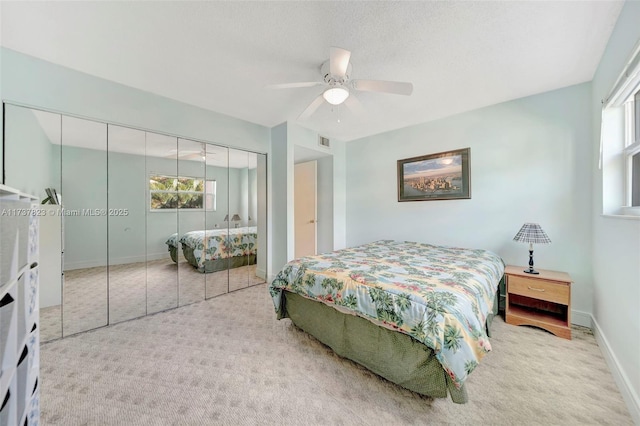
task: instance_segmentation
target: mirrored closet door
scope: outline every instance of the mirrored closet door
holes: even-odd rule
[[[108,320],[108,239],[107,134],[107,124],[62,115],[61,182],[59,193],[61,195],[64,215],[63,226],[63,305],[62,309],[63,325],[63,337],[107,325]]]
[[[146,178],[146,143],[145,132],[120,126],[108,125],[108,245],[109,324],[111,324],[147,315],[146,269],[146,195],[147,189]]]
[[[249,199],[248,227],[255,227],[256,236],[255,240],[250,241],[249,264],[253,266],[249,272],[249,285],[257,285],[265,282],[267,266],[266,256],[267,250],[266,228],[267,216],[267,191],[266,172],[266,154],[248,153]]]
[[[205,296],[205,275],[203,271],[206,250],[202,242],[202,234],[206,228],[206,218],[204,209],[205,175],[205,162],[206,156],[204,143],[178,138],[177,196],[178,230],[180,238],[178,269],[178,305],[182,306],[203,300]]]
[[[177,181],[178,173],[178,138],[145,131],[146,145],[145,170],[145,191],[147,273],[146,277],[147,299],[147,314],[154,313],[177,307],[178,303],[178,267],[179,253]]]
[[[20,189],[24,192],[38,196],[43,201],[49,198],[46,189],[60,191],[61,185],[61,133],[62,119],[61,115],[4,103],[4,139],[6,184]],[[40,260],[39,269],[40,337],[41,341],[48,341],[62,337],[62,227],[63,219],[61,205],[48,203],[40,205]]]
[[[207,144],[206,149],[205,213],[206,234],[203,241],[205,281],[205,299],[229,292],[229,260],[227,256],[227,241],[229,217],[229,148]]]
[[[5,183],[41,198],[40,259],[40,335],[43,342],[200,301],[264,282],[266,265],[266,156],[213,144],[12,105],[5,103]]]
[[[264,282],[266,270],[266,179],[261,178],[266,175],[266,155],[259,154],[233,149],[229,149],[229,202],[233,211],[232,222],[229,227],[231,240],[236,251],[236,256],[231,262],[229,274],[229,290],[233,291]]]
[[[229,275],[229,290],[232,291],[247,287],[249,274],[249,255],[254,250],[248,246],[254,243],[255,230],[248,227],[249,215],[248,202],[249,198],[248,187],[248,152],[230,148],[229,156],[230,160],[229,174],[230,178],[229,192],[231,211],[231,221],[229,227],[231,245],[234,249],[234,255],[231,259],[231,267]]]

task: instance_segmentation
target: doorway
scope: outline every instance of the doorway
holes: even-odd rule
[[[294,173],[294,212],[295,234],[295,258],[306,256],[317,254],[317,162],[314,160],[306,162],[295,164]]]

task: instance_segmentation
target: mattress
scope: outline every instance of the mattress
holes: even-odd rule
[[[497,289],[504,272],[504,263],[500,257],[488,250],[460,248],[412,242],[384,240],[356,247],[294,260],[285,265],[269,287],[278,318],[287,317],[283,292],[290,292],[325,304],[341,312],[363,318],[374,324],[409,336],[433,351],[436,359],[458,389],[491,349],[486,327],[488,318],[492,315]]]

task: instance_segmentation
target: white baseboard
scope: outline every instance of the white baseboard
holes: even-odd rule
[[[597,342],[602,351],[604,357],[612,373],[613,377],[624,400],[635,424],[640,424],[640,399],[636,391],[631,384],[630,380],[621,367],[615,355],[610,346],[606,337],[603,333],[596,320],[592,316],[592,329]]]
[[[168,252],[164,252],[160,253],[156,253],[138,256],[123,257],[117,258],[109,258],[109,264],[112,265],[128,264],[148,261],[166,259],[170,260],[170,256]],[[64,262],[64,270],[72,270],[89,268],[93,267],[106,266],[104,260],[87,260],[89,261]]]
[[[592,329],[593,328],[592,317],[590,313],[580,311],[572,310],[571,313],[571,323],[577,325],[585,327]]]
[[[86,261],[82,261],[72,262],[64,261],[63,268],[64,271],[81,269],[97,267],[101,266],[106,267],[106,261],[90,260]]]
[[[165,259],[170,259],[170,256],[168,252],[164,252],[162,253],[150,254],[138,256],[122,257],[117,258],[109,257],[109,265],[115,265],[135,263],[139,263],[149,261]]]
[[[256,268],[256,276],[265,280],[266,282],[266,275],[267,275],[265,270],[260,268]]]
[[[171,260],[170,254],[166,251],[165,252],[153,254],[147,254],[146,258],[148,261],[157,260],[167,259]]]

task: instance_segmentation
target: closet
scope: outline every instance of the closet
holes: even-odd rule
[[[38,197],[41,202],[54,192],[56,196],[40,206],[45,219],[41,221],[40,243],[42,256],[40,303],[41,341],[47,341],[196,302],[264,282],[266,271],[266,154],[249,152],[212,143],[24,107],[5,103],[5,183]]]

